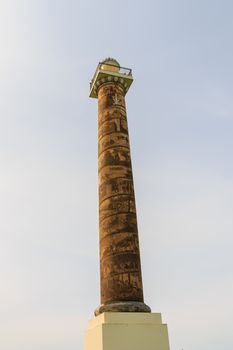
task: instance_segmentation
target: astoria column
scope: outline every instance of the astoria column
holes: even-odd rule
[[[144,303],[138,233],[134,189],[126,111],[125,96],[133,80],[131,69],[122,68],[115,59],[109,58],[99,63],[90,85],[90,97],[98,98],[98,166],[99,188],[99,231],[100,253],[100,270],[101,304],[95,311],[96,316],[104,312],[150,312],[150,308]]]

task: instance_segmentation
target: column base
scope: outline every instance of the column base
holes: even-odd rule
[[[167,325],[162,323],[160,313],[143,313],[125,312],[127,313],[119,312],[106,312],[96,317],[88,323],[88,327],[85,332],[84,341],[84,350],[161,350],[169,350],[169,342],[168,338]]]
[[[143,303],[143,302],[134,301],[131,301],[127,302],[116,302],[107,304],[103,304],[98,307],[94,312],[95,316],[97,316],[105,312],[139,312],[150,313],[151,311],[150,307]]]

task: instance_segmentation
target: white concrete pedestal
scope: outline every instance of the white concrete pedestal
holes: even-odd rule
[[[161,318],[161,314],[157,313],[132,313],[128,312],[124,313],[118,312],[106,312],[96,317],[88,322],[88,327],[85,332],[84,341],[84,350],[169,350],[169,344],[167,326],[166,324],[162,324]]]

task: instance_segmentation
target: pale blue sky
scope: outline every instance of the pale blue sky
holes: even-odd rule
[[[115,57],[124,66],[132,68],[135,81],[127,95],[127,104],[138,216],[145,299],[154,312],[161,312],[164,322],[168,323],[171,350],[233,350],[232,305],[233,283],[232,277],[233,187],[232,151],[233,147],[233,47],[233,1],[188,0],[122,1],[0,0],[0,210],[1,215],[0,226],[1,239],[0,250],[0,350],[74,350],[83,348],[83,332],[99,301],[97,178],[97,101],[89,98],[89,82],[99,61],[107,56]]]

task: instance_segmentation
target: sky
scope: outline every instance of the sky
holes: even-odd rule
[[[83,333],[99,301],[97,154],[97,100],[89,98],[89,83],[99,62],[109,56],[116,58],[122,66],[132,68],[134,81],[126,97],[137,208],[145,302],[156,312],[162,312],[163,323],[167,323],[171,350],[233,350],[232,304],[233,284],[232,268],[233,196],[233,164],[232,160],[233,138],[233,45],[233,2],[229,0],[124,0],[92,0],[0,0],[0,270],[0,350],[70,350],[83,349]]]

